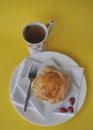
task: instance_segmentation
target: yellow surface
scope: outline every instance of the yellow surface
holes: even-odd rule
[[[53,130],[59,129],[62,130],[93,130],[93,57],[93,20],[93,4],[92,0],[72,0],[74,1],[66,0],[18,0],[12,1],[14,0],[0,0],[0,61],[1,59],[0,66],[0,130],[41,130],[46,129],[44,130],[49,130],[53,128]],[[52,19],[55,21],[55,25],[53,30],[46,43],[48,44],[48,50],[53,51],[55,51],[63,53],[69,56],[75,60],[79,65],[84,67],[85,69],[85,73],[84,71],[87,81],[87,96],[84,104],[82,108],[78,114],[72,119],[63,124],[58,125],[58,126],[49,127],[45,127],[37,126],[26,121],[18,115],[13,107],[10,102],[9,91],[9,84],[12,73],[17,65],[26,57],[30,54],[28,53],[27,49],[27,46],[23,40],[21,36],[23,26],[30,22],[37,21],[41,22],[45,24]]]

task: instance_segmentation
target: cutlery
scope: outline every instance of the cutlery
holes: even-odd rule
[[[28,104],[31,94],[31,84],[33,80],[36,76],[37,72],[37,68],[32,66],[28,75],[28,77],[30,81],[29,87],[27,93],[25,101],[24,110],[26,112]]]

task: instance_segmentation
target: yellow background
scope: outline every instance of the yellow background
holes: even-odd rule
[[[49,130],[53,128],[54,130],[58,129],[67,130],[93,130],[93,57],[93,20],[93,1],[91,0],[72,0],[74,1],[68,0],[32,0],[0,0],[0,130],[32,130],[30,129],[38,130]],[[15,110],[10,102],[9,88],[9,84],[12,73],[17,65],[26,57],[30,55],[29,54],[27,50],[27,46],[23,40],[21,35],[23,27],[28,23],[30,22],[37,21],[41,22],[45,24],[51,20],[55,20],[55,25],[53,30],[46,42],[48,45],[48,50],[51,51],[55,51],[66,54],[67,55],[74,59],[79,65],[85,68],[84,72],[86,77],[87,83],[87,94],[86,99],[82,108],[76,116],[72,119],[63,124],[57,125],[59,126],[46,127],[38,126],[30,123],[21,118]]]

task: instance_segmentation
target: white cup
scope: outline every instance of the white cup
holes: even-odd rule
[[[53,26],[54,26],[54,22],[52,21],[49,22],[49,23],[45,25],[39,22],[33,22],[26,25],[23,29],[22,34],[23,38],[27,44],[28,46],[28,50],[30,54],[36,53],[41,51],[45,51],[47,48],[47,47],[45,43],[46,40],[48,36],[52,30]]]

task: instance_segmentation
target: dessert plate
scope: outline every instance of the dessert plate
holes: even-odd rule
[[[72,114],[66,115],[62,114],[58,113],[59,112],[50,113],[47,118],[42,118],[42,117],[38,111],[33,107],[29,107],[31,108],[26,112],[23,111],[23,107],[18,105],[11,100],[12,103],[15,109],[20,115],[21,116],[28,121],[35,124],[45,126],[52,126],[60,124],[65,122],[69,120],[76,115]],[[44,59],[51,59],[51,58],[57,61],[57,64],[60,66],[65,66],[65,67],[69,65],[69,67],[79,67],[77,63],[74,60],[67,56],[63,54],[55,52],[51,52],[47,51],[48,52],[41,52],[37,54],[34,54],[31,56],[32,60],[43,62],[46,60]],[[83,73],[83,77],[82,79],[80,92],[77,106],[77,112],[79,111],[83,104],[86,96],[86,82],[84,74]],[[11,78],[10,85],[10,98],[12,93],[12,92],[16,83],[16,82],[20,68],[22,64],[23,63],[20,63],[15,70]],[[24,95],[23,96],[24,98]]]

